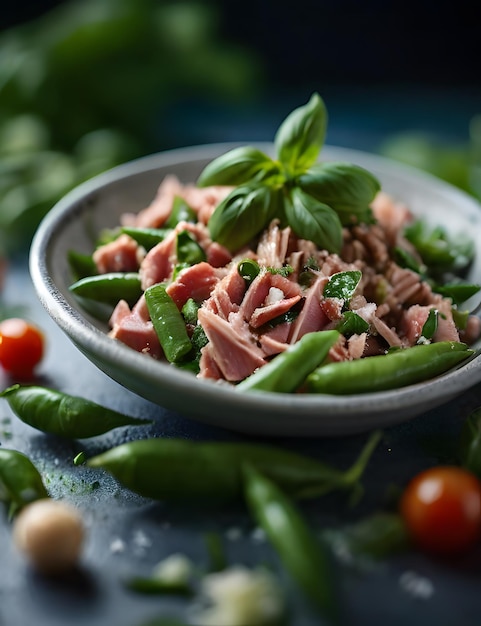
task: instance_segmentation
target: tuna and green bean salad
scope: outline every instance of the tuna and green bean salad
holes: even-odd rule
[[[435,377],[469,358],[481,333],[480,320],[462,307],[481,287],[465,280],[475,251],[468,237],[455,235],[415,217],[402,201],[385,193],[375,175],[351,163],[321,161],[327,126],[327,112],[323,100],[316,92],[306,104],[292,111],[281,124],[273,140],[274,157],[253,146],[237,147],[210,162],[195,182],[181,182],[173,173],[164,178],[150,204],[135,214],[123,213],[120,224],[101,234],[90,258],[72,252],[70,259],[76,278],[70,289],[84,303],[95,301],[111,304],[109,336],[146,355],[190,371],[199,378],[234,386],[239,392],[262,391],[305,393],[352,394],[403,386]]]

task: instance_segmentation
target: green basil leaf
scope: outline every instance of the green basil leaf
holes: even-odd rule
[[[341,320],[336,328],[337,331],[346,336],[355,334],[359,335],[369,330],[369,324],[360,316],[356,313],[352,311],[346,311],[342,316]]]
[[[252,184],[237,187],[217,206],[209,221],[208,227],[212,238],[232,251],[236,251],[246,245],[265,228],[276,214],[279,204],[277,192],[266,185]]]
[[[339,272],[332,275],[323,290],[323,296],[326,298],[336,298],[341,299],[347,302],[351,299],[361,279],[362,275],[361,271],[357,270],[348,270],[350,271]]]
[[[296,187],[290,190],[290,195],[285,197],[284,213],[287,221],[297,236],[312,241],[319,247],[331,252],[339,252],[342,246],[342,226],[336,212],[329,206],[320,202]]]
[[[173,203],[172,209],[168,219],[164,225],[168,228],[174,228],[180,221],[193,222],[197,222],[197,215],[195,211],[191,208],[183,198],[179,196],[175,196]]]
[[[231,150],[210,162],[204,169],[197,180],[197,186],[204,187],[214,185],[223,185],[234,186],[241,185],[255,178],[260,174],[263,176],[279,170],[278,166],[271,158],[255,147],[243,146]]]
[[[189,266],[199,263],[206,260],[206,253],[189,231],[183,230],[177,234],[176,249],[177,260],[179,264]]]
[[[429,312],[428,317],[422,328],[420,337],[417,343],[422,343],[426,340],[428,341],[432,339],[437,329],[438,325],[438,319],[439,313],[437,309],[432,308]]]
[[[325,140],[327,125],[327,112],[324,102],[318,94],[314,93],[307,104],[292,111],[280,126],[276,133],[274,142],[278,158],[290,174],[305,170],[315,163]]]
[[[362,221],[373,222],[372,212],[369,206],[380,189],[380,183],[375,177],[363,168],[353,164],[341,162],[328,162],[321,164],[315,164],[304,174],[298,176],[297,183],[305,192],[333,208],[339,214],[342,224],[347,225]]]

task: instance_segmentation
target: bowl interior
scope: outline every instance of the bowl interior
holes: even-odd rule
[[[207,163],[233,147],[230,143],[173,150],[143,158],[116,168],[85,183],[71,192],[54,207],[42,222],[33,240],[30,256],[30,272],[39,298],[53,319],[83,353],[114,380],[147,399],[192,418],[241,432],[264,435],[301,436],[350,434],[393,424],[413,417],[450,399],[481,379],[481,365],[477,357],[458,369],[425,383],[390,391],[342,397],[322,395],[280,394],[239,394],[227,385],[196,379],[189,374],[140,354],[106,336],[107,324],[81,307],[69,290],[72,278],[68,261],[69,250],[89,254],[102,229],[117,227],[122,212],[137,212],[149,204],[164,176],[173,173],[184,183],[194,182]],[[480,204],[466,194],[427,174],[377,156],[347,149],[326,146],[321,155],[322,160],[347,161],[365,167],[380,179],[383,189],[433,225],[441,225],[450,232],[472,236],[481,226]],[[481,283],[481,241],[476,241],[477,253],[468,277],[473,282]],[[257,144],[263,151],[272,152],[271,144]]]

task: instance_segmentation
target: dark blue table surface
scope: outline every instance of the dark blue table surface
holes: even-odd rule
[[[266,541],[260,540],[243,506],[213,510],[198,505],[181,507],[146,500],[124,490],[108,475],[72,465],[74,456],[82,449],[89,455],[139,435],[139,430],[124,428],[91,440],[72,442],[38,433],[15,418],[4,400],[0,404],[0,445],[26,452],[39,468],[53,497],[69,500],[81,509],[87,528],[87,538],[79,570],[61,579],[46,579],[32,571],[11,544],[11,525],[3,514],[0,521],[0,626],[140,626],[154,616],[173,615],[182,616],[188,601],[178,598],[140,595],[127,591],[122,581],[132,574],[148,575],[155,564],[172,553],[182,552],[201,567],[207,564],[206,532],[220,532],[230,564],[269,564],[277,571],[293,609],[293,626],[315,626],[321,623],[297,594]],[[341,590],[346,626],[404,625],[479,626],[481,610],[481,554],[471,554],[456,564],[437,561],[412,550],[377,561],[348,563],[338,554],[336,560],[341,572]],[[374,454],[365,477],[365,495],[358,506],[350,509],[344,497],[331,496],[305,506],[306,515],[315,531],[337,527],[388,507],[393,490],[400,489],[420,469],[445,461],[444,444],[457,438],[463,418],[481,403],[481,384],[444,406],[384,431],[383,439]],[[38,301],[29,277],[26,257],[11,262],[2,299],[5,305],[24,305],[26,313],[46,331],[47,353],[39,373],[40,383],[87,398],[137,417],[151,417],[155,423],[142,431],[142,436],[183,437],[196,440],[251,440],[245,436],[206,426],[143,400],[108,378],[85,358],[51,320]],[[292,439],[273,442],[319,458],[338,467],[348,467],[366,440],[366,434],[337,439]],[[342,141],[343,124],[340,119],[332,128],[333,143],[369,148],[375,137],[372,130],[362,139],[362,127]],[[213,136],[212,129],[204,128],[213,141],[239,139],[245,134],[238,129],[227,136]],[[271,138],[270,127],[258,133],[251,127],[244,132],[253,139]],[[0,372],[0,387],[5,388],[10,381]],[[199,143],[189,130],[189,143]]]

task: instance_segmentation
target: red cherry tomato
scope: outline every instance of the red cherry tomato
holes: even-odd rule
[[[414,542],[420,549],[433,554],[442,555],[454,555],[464,552],[477,543],[481,537],[481,482],[470,472],[455,466],[438,466],[420,473],[408,484],[401,498],[400,511]]]
[[[31,323],[19,318],[9,318],[0,322],[0,364],[6,372],[15,377],[23,379],[32,378],[35,367],[39,364],[43,357],[45,340],[42,331]]]

